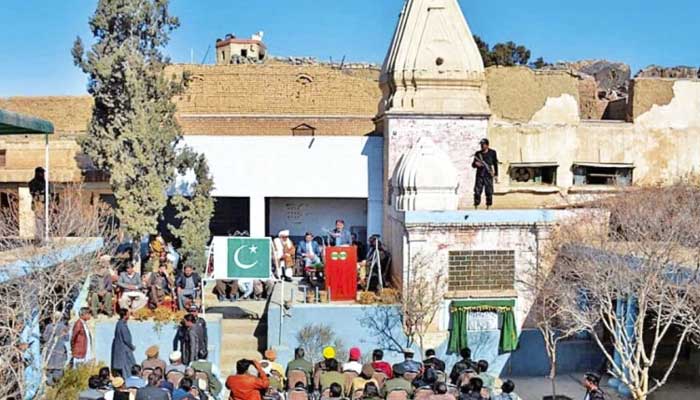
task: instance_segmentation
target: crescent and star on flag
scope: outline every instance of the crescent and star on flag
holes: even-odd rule
[[[254,245],[248,246],[243,245],[238,248],[234,253],[234,261],[239,268],[244,269],[249,269],[253,268],[258,264],[257,260],[251,264],[247,264],[240,261],[240,254],[242,250],[247,248],[250,254],[257,254],[258,247]]]

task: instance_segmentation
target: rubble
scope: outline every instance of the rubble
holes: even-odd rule
[[[696,67],[685,66],[663,67],[656,65],[651,65],[639,71],[635,76],[635,78],[648,78],[652,77],[659,78],[692,79],[700,78],[700,69]]]

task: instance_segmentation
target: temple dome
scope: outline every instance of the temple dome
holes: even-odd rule
[[[456,169],[445,152],[439,149],[429,137],[421,137],[408,152],[403,155],[397,166],[392,180],[393,192],[395,196],[396,209],[400,211],[407,211],[422,210],[426,211],[449,210],[456,210],[458,205],[457,189],[458,185],[458,175]]]
[[[406,0],[388,52],[384,62],[380,79],[383,96],[379,109],[379,116],[389,112],[425,114],[487,115],[490,113],[486,99],[484,69],[483,61],[468,25],[456,0]]]

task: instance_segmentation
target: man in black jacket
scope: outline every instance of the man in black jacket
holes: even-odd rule
[[[602,390],[599,389],[600,377],[598,374],[589,372],[584,375],[583,384],[587,391],[584,400],[605,400],[605,396]]]
[[[481,203],[481,198],[482,192],[485,192],[487,209],[491,207],[493,203],[493,197],[494,181],[498,183],[498,160],[496,151],[489,147],[490,144],[488,139],[484,138],[480,142],[481,149],[475,153],[472,165],[476,170],[476,176],[474,190],[474,205],[476,210]]]

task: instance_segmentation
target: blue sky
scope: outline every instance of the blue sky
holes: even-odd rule
[[[570,2],[550,0],[529,1],[517,0],[459,0],[473,32],[491,43],[512,40],[530,47],[534,57],[542,56],[549,61],[603,58],[630,63],[634,72],[648,64],[700,66],[700,39],[699,33],[700,0],[677,0],[671,3],[633,0]],[[171,0],[172,12],[180,17],[182,25],[174,34],[166,52],[176,62],[189,62],[193,50],[195,62],[200,62],[215,39],[231,32],[242,38],[263,29],[270,53],[276,55],[314,56],[326,60],[330,58],[381,63],[390,40],[403,0]],[[96,4],[96,0],[0,0],[0,96],[31,95],[64,95],[85,93],[85,77],[72,63],[70,49],[77,34],[88,40],[87,21]],[[214,62],[211,49],[205,62]]]

